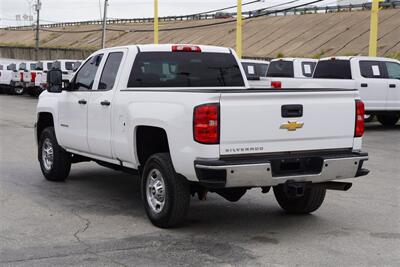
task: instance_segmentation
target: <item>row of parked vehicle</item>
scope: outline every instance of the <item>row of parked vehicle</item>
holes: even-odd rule
[[[372,121],[376,115],[379,122],[387,126],[395,125],[398,121],[400,117],[400,61],[393,59],[381,57],[349,56],[323,58],[319,60],[307,58],[285,58],[275,59],[271,61],[251,60],[242,60],[242,65],[245,71],[249,83],[252,88],[284,88],[288,89],[293,88],[326,88],[327,90],[335,88],[348,89],[355,89],[359,90],[360,96],[365,103],[366,121]]]
[[[58,69],[62,71],[63,79],[64,82],[70,81],[74,73],[81,63],[81,60],[67,60],[62,59],[54,61],[55,60],[29,61],[16,61],[4,60],[0,61],[0,92],[10,94],[20,95],[27,93],[32,96],[37,96],[47,88],[47,72],[52,69]]]

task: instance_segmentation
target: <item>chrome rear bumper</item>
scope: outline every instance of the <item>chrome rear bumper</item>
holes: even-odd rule
[[[296,157],[291,156],[287,158],[283,157],[279,157],[275,158],[271,157],[251,159],[229,160],[199,160],[195,161],[195,167],[197,176],[200,182],[209,187],[256,187],[273,186],[284,183],[288,181],[299,182],[307,182],[318,183],[341,179],[352,178],[366,175],[369,171],[362,167],[364,161],[368,160],[368,153],[346,153],[348,154],[315,156],[313,155],[303,155]],[[285,161],[300,162],[308,160],[312,158],[316,160],[318,167],[298,169],[298,170],[278,171],[279,165],[285,164]]]

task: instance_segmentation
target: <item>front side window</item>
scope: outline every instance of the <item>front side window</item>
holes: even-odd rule
[[[267,75],[267,77],[286,77],[293,78],[294,76],[294,72],[293,63],[292,61],[278,60],[279,61],[275,61],[271,62],[268,68]]]
[[[400,65],[399,63],[391,62],[385,62],[388,74],[388,78],[393,79],[400,79]]]
[[[108,55],[107,60],[103,69],[99,84],[98,90],[110,90],[113,88],[116,78],[119,69],[123,54],[122,52],[113,52]]]
[[[240,69],[236,60],[232,54],[224,53],[165,52],[142,52],[137,55],[134,64],[132,68],[128,83],[128,87],[211,87],[240,86],[244,86],[244,81]]]
[[[350,62],[349,60],[342,60],[333,59],[329,60],[324,60],[320,61],[317,63],[313,77],[315,78],[330,79],[352,79],[351,69]]]
[[[302,72],[303,76],[308,77],[312,77],[312,75],[316,65],[316,62],[302,62]]]
[[[86,61],[75,77],[72,90],[77,90],[82,91],[91,90],[93,86],[94,80],[103,55],[101,54],[93,57]]]
[[[361,61],[359,62],[360,68],[361,76],[365,78],[384,78],[383,68],[380,61]]]

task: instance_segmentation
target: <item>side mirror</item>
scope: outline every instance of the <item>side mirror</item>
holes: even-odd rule
[[[57,69],[53,69],[49,71],[48,70],[47,76],[48,88],[48,92],[56,93],[60,93],[62,90],[62,74],[61,70]]]

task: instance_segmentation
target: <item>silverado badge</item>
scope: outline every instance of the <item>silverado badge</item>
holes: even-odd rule
[[[291,121],[286,122],[288,123],[283,123],[280,128],[281,129],[287,129],[289,131],[296,131],[298,129],[303,127],[304,123],[300,123],[295,121],[291,122]]]

